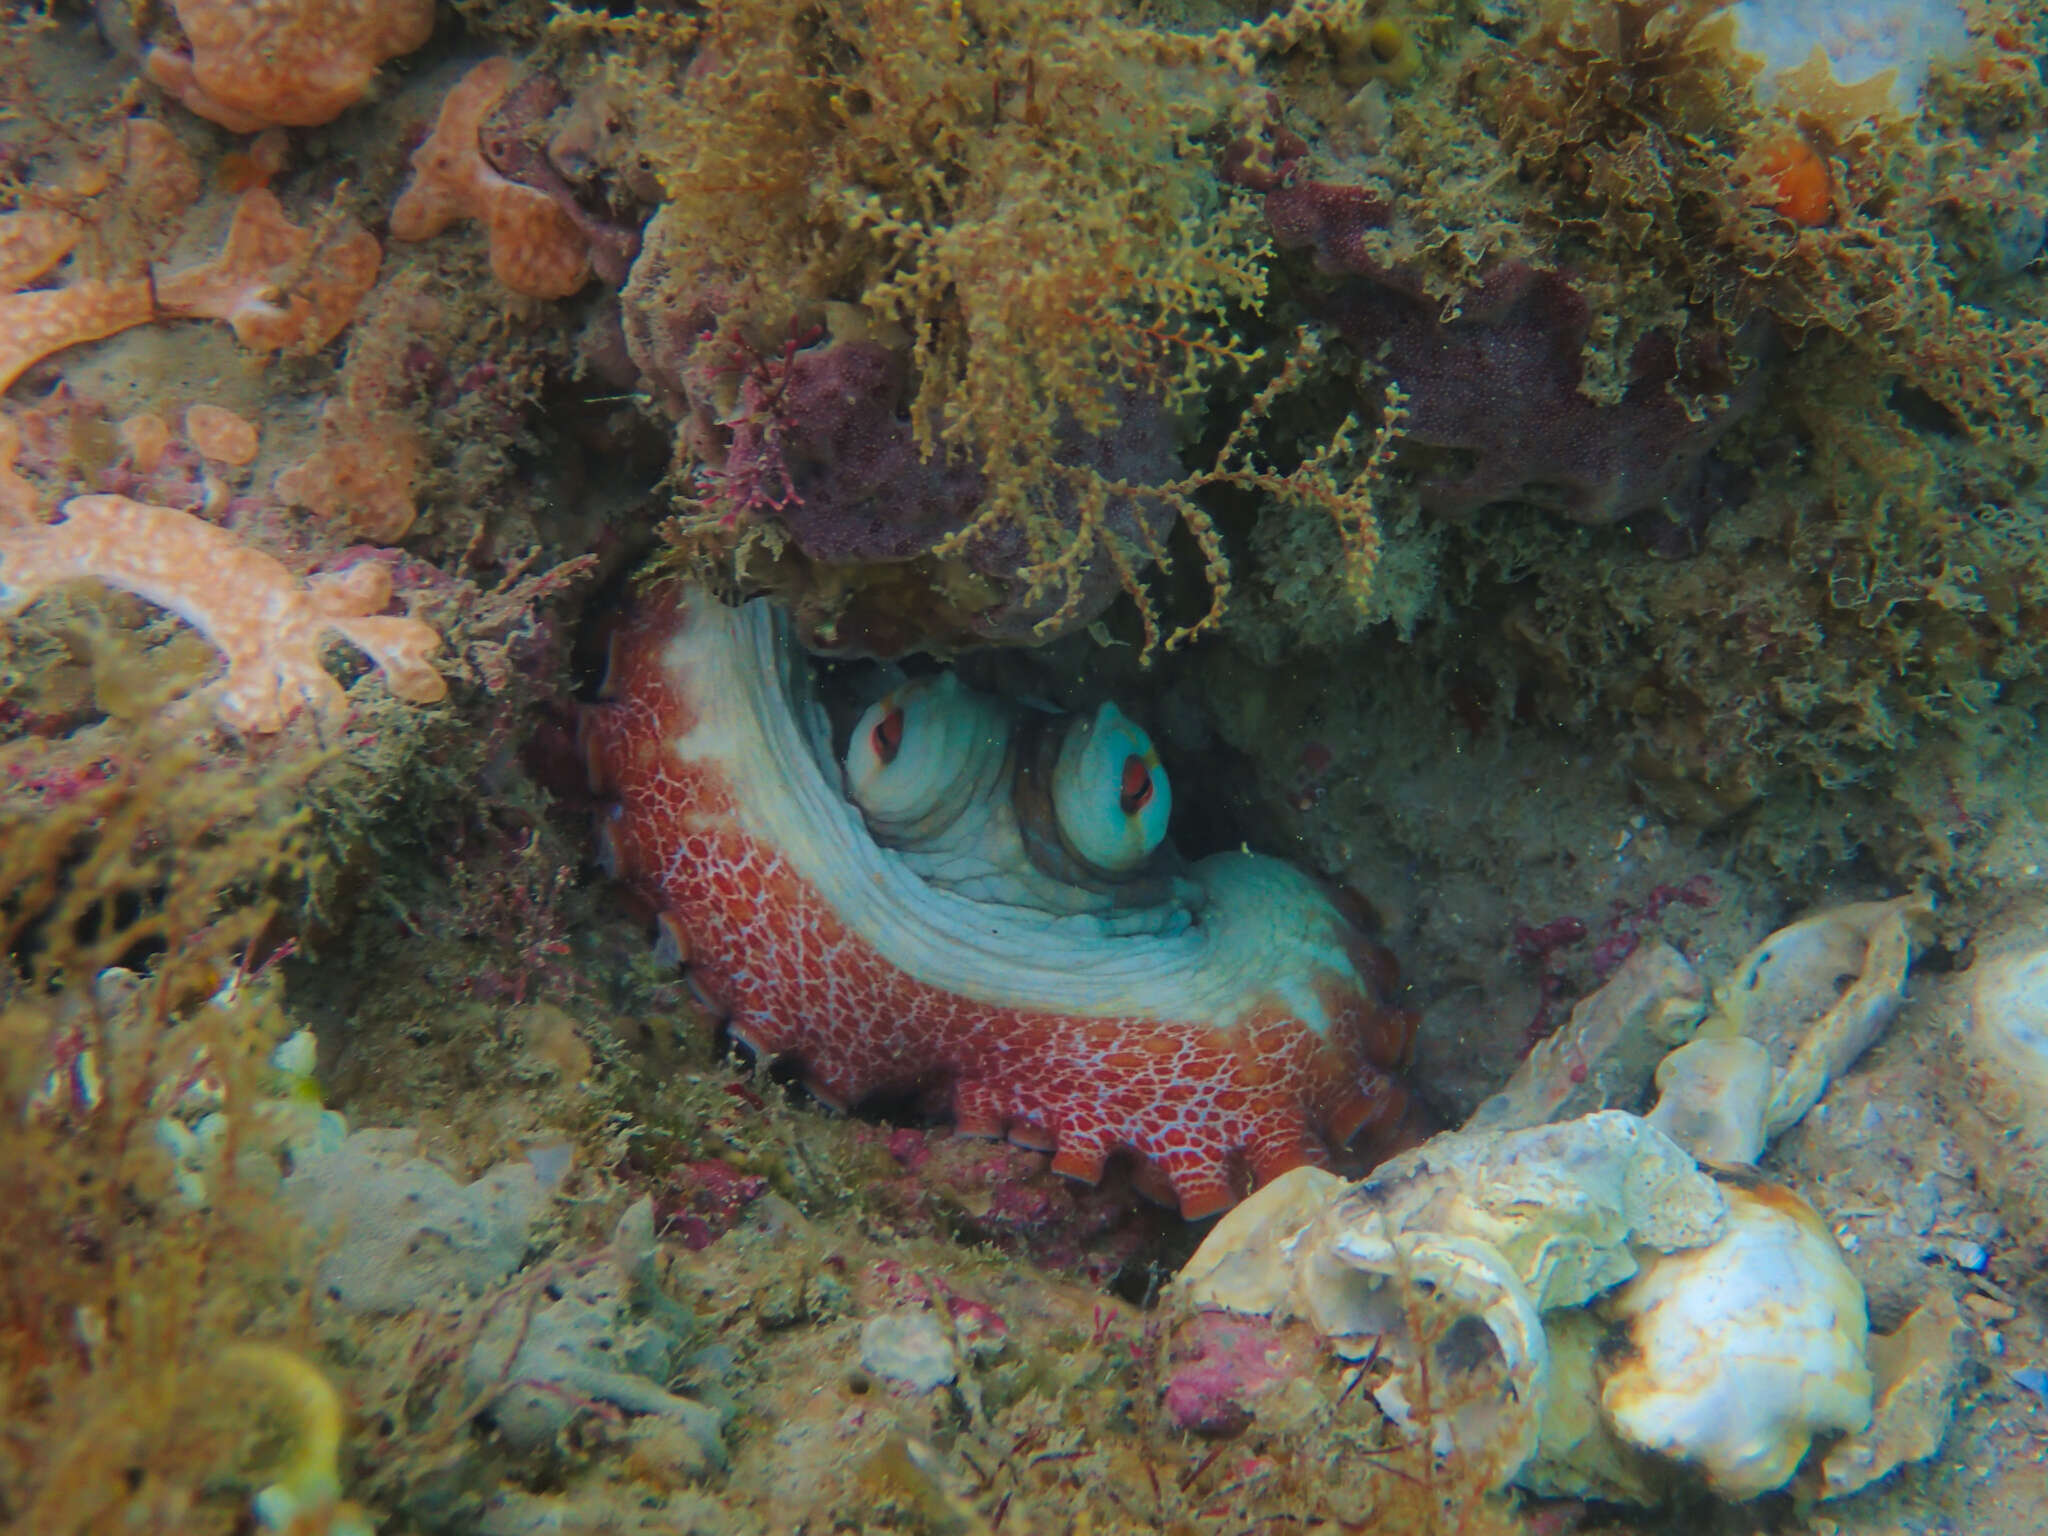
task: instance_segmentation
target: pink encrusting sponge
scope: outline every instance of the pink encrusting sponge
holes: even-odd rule
[[[1308,877],[1278,860],[1236,852],[1177,867],[1162,846],[1168,789],[1147,737],[1109,704],[1090,717],[1032,713],[962,687],[950,673],[904,686],[869,709],[841,762],[787,623],[766,601],[731,609],[695,590],[665,588],[616,635],[607,701],[586,712],[584,741],[595,785],[616,798],[602,830],[609,860],[658,907],[664,933],[733,1034],[767,1057],[795,1056],[821,1099],[847,1107],[876,1092],[945,1089],[960,1129],[1051,1151],[1055,1170],[1092,1183],[1120,1148],[1138,1155],[1140,1184],[1196,1219],[1227,1207],[1252,1186],[1404,1118],[1408,1095],[1390,1072],[1406,1058],[1415,1018],[1381,998],[1392,966]]]

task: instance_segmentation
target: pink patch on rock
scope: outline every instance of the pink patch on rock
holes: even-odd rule
[[[1523,1054],[1556,1029],[1568,1007],[1570,985],[1561,951],[1585,941],[1589,931],[1586,922],[1575,916],[1563,916],[1540,925],[1514,924],[1513,945],[1518,958],[1538,971],[1538,1003],[1525,1031]]]
[[[906,1128],[885,1132],[865,1127],[859,1134],[863,1144],[887,1153],[897,1170],[893,1178],[885,1171],[870,1187],[876,1215],[902,1236],[931,1231],[987,1243],[1030,1260],[1037,1267],[1105,1284],[1134,1260],[1154,1233],[1155,1214],[1132,1199],[1128,1177],[1114,1169],[1099,1187],[1088,1188],[1050,1172],[1046,1155],[978,1138]]]
[[[1697,909],[1711,908],[1719,902],[1719,891],[1712,877],[1702,872],[1678,884],[1663,883],[1655,886],[1638,906],[1619,899],[1612,904],[1608,920],[1608,932],[1592,952],[1589,962],[1596,985],[1609,978],[1639,945],[1643,932],[1659,923],[1667,909],[1675,904]]]
[[[109,760],[94,760],[79,766],[65,766],[46,772],[37,772],[18,763],[7,764],[6,777],[9,788],[34,797],[46,808],[67,804],[93,788],[108,782],[115,776],[115,765]]]
[[[944,1301],[960,1348],[970,1356],[981,1357],[999,1353],[1007,1340],[1010,1330],[1006,1321],[992,1306],[957,1294],[948,1294]]]
[[[917,1172],[929,1159],[931,1154],[925,1133],[909,1128],[895,1130],[888,1138],[887,1149],[891,1157],[908,1172]]]
[[[1180,1330],[1172,1351],[1181,1361],[1173,1366],[1164,1395],[1165,1408],[1176,1429],[1211,1438],[1231,1438],[1243,1432],[1255,1419],[1256,1400],[1268,1391],[1305,1372],[1303,1362],[1282,1329],[1263,1319],[1202,1311]]]
[[[656,1232],[678,1239],[689,1251],[700,1252],[737,1225],[748,1206],[766,1192],[768,1185],[765,1177],[740,1173],[722,1161],[708,1160],[686,1164],[671,1175],[669,1189],[655,1199]]]

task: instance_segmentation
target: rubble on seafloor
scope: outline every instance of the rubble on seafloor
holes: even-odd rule
[[[2048,1402],[2048,808],[2040,799],[2048,387],[2048,18],[2017,0],[1294,0],[786,0],[629,8],[384,0],[54,0],[0,12],[0,1490],[0,1533],[451,1533],[1634,1533],[2035,1531]],[[1171,937],[1222,917],[1194,876],[1256,856],[1346,954],[1315,963],[1384,1010],[1374,1072],[1196,1170],[1129,1136],[1085,1143],[1050,1112],[1099,1086],[1027,1060],[977,1099],[900,1062],[837,1076],[730,1007],[736,960],[605,869],[606,759],[577,728],[622,662],[620,615],[668,580],[777,603],[832,825],[868,825],[934,889],[988,885],[1013,841],[1061,902],[1000,939],[1090,919]],[[903,822],[842,753],[921,687],[1001,721],[973,840]],[[1056,800],[1099,733],[1113,789],[1154,810],[1141,885]],[[1298,922],[1232,961],[1286,989]],[[1379,1145],[1330,1148],[1371,1097]],[[1288,1068],[1253,1061],[1215,1120]],[[1159,1048],[1095,1068],[1143,1082]]]

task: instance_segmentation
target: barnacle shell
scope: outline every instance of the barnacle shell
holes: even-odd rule
[[[1606,1316],[1627,1326],[1632,1352],[1605,1375],[1601,1409],[1618,1433],[1633,1445],[1698,1466],[1716,1492],[1734,1500],[1753,1497],[1789,1482],[1817,1434],[1861,1431],[1870,1421],[1873,1384],[1865,1353],[1868,1329],[1864,1294],[1820,1218],[1800,1198],[1776,1186],[1727,1188],[1727,1229],[1711,1245],[1645,1258],[1642,1273],[1603,1305]]]

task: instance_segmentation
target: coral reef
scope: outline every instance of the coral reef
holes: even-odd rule
[[[1309,180],[1295,156],[1246,179],[1265,187],[1264,212],[1280,250],[1307,252],[1325,291],[1311,301],[1320,319],[1399,390],[1398,440],[1425,509],[1456,518],[1508,501],[1540,506],[1581,522],[1610,523],[1683,502],[1691,495],[1702,458],[1733,419],[1728,405],[1703,413],[1684,399],[1732,393],[1736,381],[1723,350],[1691,346],[1682,355],[1667,335],[1644,335],[1625,361],[1616,398],[1603,399],[1586,372],[1595,311],[1577,283],[1564,273],[1510,260],[1490,268],[1461,295],[1447,319],[1443,299],[1421,276],[1406,274],[1364,237],[1394,226],[1394,208],[1360,188]]]
[[[262,1186],[245,1185],[226,1164],[195,1206],[162,1129],[196,1095],[238,1120],[266,1095],[261,1064],[290,1029],[273,976],[257,977],[243,962],[276,906],[305,858],[304,820],[294,810],[308,777],[308,755],[283,751],[261,767],[221,768],[174,735],[158,734],[31,807],[11,777],[0,810],[0,926],[11,962],[0,978],[0,1133],[8,1185],[0,1211],[10,1261],[0,1282],[0,1393],[10,1426],[0,1472],[8,1523],[49,1533],[127,1529],[223,1532],[246,1528],[251,1512],[361,1533],[368,1525],[340,1496],[342,1411],[287,1294],[298,1257]],[[117,965],[134,954],[150,955],[147,976]]]
[[[0,1521],[32,1536],[781,1531],[1616,1536],[1806,1525],[1841,1536],[2036,1531],[2047,1362],[2038,953],[2044,908],[2042,423],[2048,387],[2048,18],[2016,0],[1494,0],[1429,9],[1395,0],[796,0],[628,7],[408,0],[114,0],[0,13]]]
[[[292,224],[267,188],[246,191],[238,203],[220,256],[211,262],[154,279],[157,306],[167,315],[209,318],[228,323],[244,346],[261,353],[286,349],[314,352],[330,343],[350,321],[374,281],[382,255],[373,236],[346,224],[312,233]]]
[[[1857,840],[1945,877],[1955,866],[1956,835],[1923,785],[1952,740],[1974,740],[1976,712],[2030,669],[2037,568],[2030,508],[2043,378],[2034,217],[2041,203],[2028,145],[2048,110],[2027,26],[1993,16],[1966,37],[1949,6],[1922,32],[1873,23],[1866,64],[1799,68],[1819,36],[1804,31],[1768,82],[1726,9],[1702,4],[1529,6],[1524,27],[1417,26],[1422,61],[1407,83],[1335,81],[1300,55],[1232,173],[1261,194],[1277,245],[1298,251],[1274,268],[1274,296],[1338,327],[1362,370],[1355,408],[1370,421],[1398,391],[1401,429],[1377,510],[1398,539],[1381,558],[1383,599],[1361,611],[1333,601],[1333,540],[1261,519],[1235,591],[1241,641],[1258,653],[1361,646],[1362,626],[1393,616],[1425,656],[1519,700],[1518,715],[1577,722],[1628,742],[1626,769],[1666,814],[1739,829],[1756,857],[1793,869],[1816,854],[1787,824],[1806,824],[1823,797],[1850,794]],[[1624,521],[1626,536],[1558,529],[1529,508]],[[1429,527],[1427,506],[1465,519],[1448,531]],[[1869,77],[1888,48],[1902,69]]]

